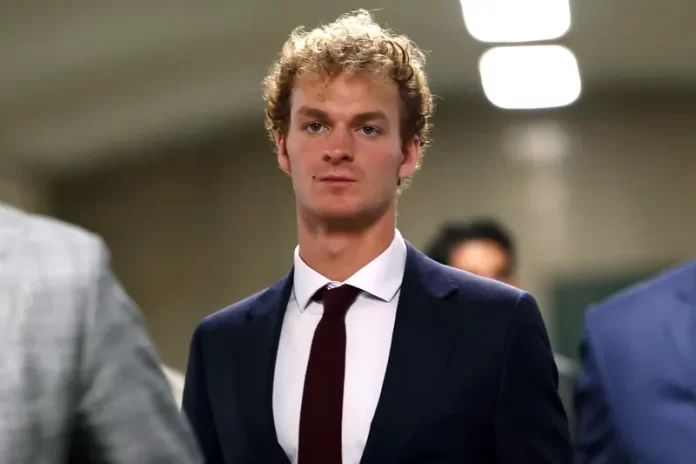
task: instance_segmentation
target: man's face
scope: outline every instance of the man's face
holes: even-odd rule
[[[510,259],[504,248],[494,241],[481,239],[474,239],[462,243],[454,247],[450,255],[450,266],[457,268],[485,277],[497,280],[513,285],[517,285],[516,278],[512,273]]]
[[[278,159],[281,168],[291,175],[299,213],[326,220],[347,220],[363,219],[372,220],[383,216],[388,209],[395,207],[398,179],[409,177],[415,172],[419,154],[419,143],[415,138],[402,144],[400,133],[400,97],[395,83],[378,76],[358,74],[353,76],[341,75],[331,80],[302,76],[298,80],[292,94],[290,122],[287,135],[277,137]]]

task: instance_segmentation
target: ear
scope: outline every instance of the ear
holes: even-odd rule
[[[286,137],[279,132],[275,133],[275,140],[278,162],[279,166],[286,174],[291,175],[291,168],[289,159],[286,147]]]
[[[414,175],[418,167],[421,153],[420,148],[420,140],[416,137],[414,137],[405,144],[402,151],[402,161],[399,170],[399,179],[407,179]]]

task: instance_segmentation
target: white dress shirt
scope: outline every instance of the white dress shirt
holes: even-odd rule
[[[185,386],[185,374],[178,370],[166,365],[161,365],[162,368],[167,379],[168,380],[178,407],[181,408],[182,406],[184,386]]]
[[[407,252],[406,244],[397,229],[394,238],[387,250],[344,282],[362,290],[346,314],[346,367],[344,385],[342,440],[343,464],[358,464],[362,456],[381,391],[389,355],[396,313],[405,266]],[[273,401],[274,422],[279,443],[293,464],[297,464],[300,415],[305,376],[314,333],[323,313],[322,303],[311,300],[317,290],[327,285],[338,285],[310,268],[300,257],[299,247],[295,249],[294,282],[283,323],[274,374]]]

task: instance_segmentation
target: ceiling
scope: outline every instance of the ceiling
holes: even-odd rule
[[[466,34],[458,0],[392,0],[319,2],[308,0],[283,1],[279,0],[187,1],[121,0],[117,3],[79,0],[57,3],[44,0],[12,3],[0,0],[0,149],[0,154],[12,156],[22,163],[61,173],[139,154],[138,147],[223,124],[231,125],[260,117],[263,111],[260,96],[260,82],[288,33],[297,25],[313,26],[356,8],[378,9],[377,20],[411,36],[423,48],[430,51],[429,70],[436,95],[480,91],[477,61],[486,47]],[[696,42],[696,3],[691,0],[670,0],[669,7],[657,0],[574,0],[572,29],[560,42],[570,47],[578,58],[585,87],[602,84],[696,82],[696,58],[690,58],[690,45]]]

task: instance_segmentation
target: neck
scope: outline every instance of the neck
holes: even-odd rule
[[[396,214],[394,210],[390,210],[383,216],[376,221],[365,227],[357,228],[333,227],[329,225],[305,220],[298,214],[298,240],[301,259],[310,267],[330,280],[340,282],[344,281],[368,264],[386,250],[394,239]]]

